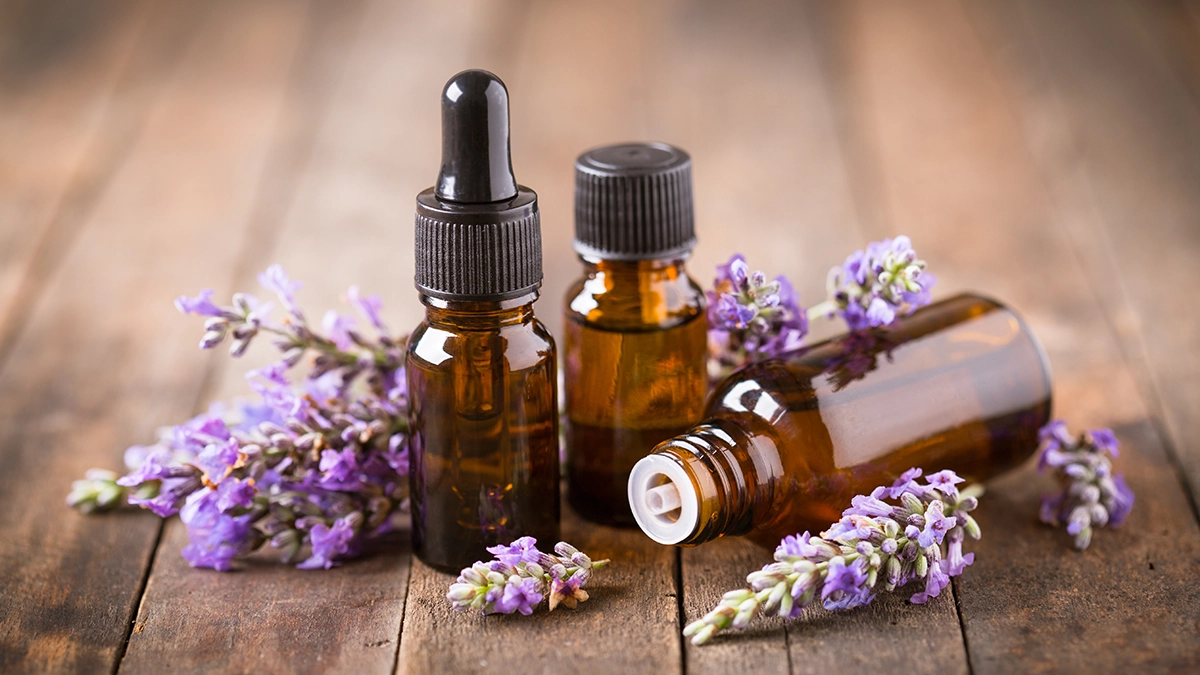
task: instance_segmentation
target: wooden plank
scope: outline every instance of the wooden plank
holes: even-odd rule
[[[840,117],[856,163],[869,167],[861,174],[879,177],[858,193],[888,215],[892,231],[910,234],[941,280],[940,296],[963,288],[981,289],[1011,303],[1022,312],[1045,345],[1056,372],[1056,412],[1077,427],[1113,426],[1123,443],[1120,465],[1140,499],[1124,529],[1100,532],[1086,554],[1070,551],[1065,533],[1037,524],[1037,497],[1053,485],[1028,466],[993,484],[978,513],[985,538],[975,546],[977,562],[954,583],[973,673],[1040,671],[1119,672],[1134,666],[1164,670],[1196,663],[1195,618],[1200,612],[1200,595],[1191,582],[1200,559],[1200,532],[1159,435],[1149,420],[1130,366],[1102,310],[1100,296],[1109,290],[1092,284],[1063,220],[1079,217],[1055,198],[1053,182],[1028,148],[1039,140],[1019,124],[1015,86],[985,48],[961,7],[946,1],[896,6],[838,4],[841,20],[852,22],[861,47],[851,50],[829,46],[830,79],[839,83]],[[1029,49],[1007,37],[996,49]],[[1074,19],[1069,31],[1084,30]]]
[[[211,13],[198,23],[166,91],[149,116],[146,129],[110,181],[33,311],[0,376],[0,443],[7,467],[0,477],[0,506],[8,516],[0,526],[5,577],[0,582],[0,669],[6,672],[111,671],[122,651],[160,525],[151,514],[124,512],[104,517],[85,517],[62,505],[69,481],[93,466],[120,466],[121,447],[149,439],[162,421],[183,419],[194,407],[206,359],[195,353],[195,327],[179,318],[170,301],[173,295],[199,287],[235,255],[238,235],[244,226],[282,98],[282,86],[297,35],[296,9],[288,3],[205,3]]]
[[[622,2],[602,6],[574,3],[537,2],[495,14],[491,22],[507,14],[503,26],[519,27],[505,35],[519,47],[513,53],[498,52],[477,59],[505,79],[511,94],[514,167],[518,180],[540,192],[546,282],[536,314],[556,332],[561,325],[561,298],[580,269],[569,245],[572,237],[573,163],[575,155],[592,146],[647,136],[640,113],[650,92],[640,89],[637,68],[656,49],[657,31],[665,30],[665,6],[650,3]],[[679,672],[681,665],[675,550],[657,545],[637,531],[596,527],[580,521],[564,506],[563,538],[592,555],[614,559],[589,588],[592,598],[575,612],[562,609],[525,618],[452,613],[444,596],[453,579],[414,560],[398,670],[409,674],[528,669],[531,662],[581,673],[647,670],[664,673]]]
[[[191,26],[196,5],[166,7],[140,2],[107,5],[85,2],[9,3],[0,12],[0,126],[0,191],[0,360],[4,357],[41,287],[68,247],[85,213],[144,123],[144,117],[178,55],[178,45]]]

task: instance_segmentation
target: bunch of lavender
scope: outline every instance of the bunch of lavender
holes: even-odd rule
[[[86,512],[110,509],[126,501],[165,517],[179,513],[191,542],[181,551],[192,566],[230,570],[233,559],[257,549],[265,542],[280,550],[284,561],[306,568],[328,568],[360,551],[364,543],[393,529],[393,520],[407,495],[407,405],[403,365],[403,340],[390,338],[380,316],[381,302],[377,296],[364,297],[352,286],[346,299],[378,335],[370,340],[357,331],[355,319],[330,311],[323,319],[324,336],[311,327],[294,300],[299,286],[276,264],[258,277],[261,284],[276,295],[287,313],[281,323],[272,322],[270,306],[245,293],[235,294],[230,308],[213,304],[211,290],[175,301],[181,312],[207,317],[201,348],[210,349],[231,338],[231,355],[240,357],[257,335],[274,335],[283,360],[246,375],[260,400],[231,407],[219,406],[180,425],[164,429],[155,445],[129,447],[124,460],[131,473],[121,477],[109,471],[93,470],[75,484],[67,502]],[[286,373],[311,353],[312,367],[306,379],[294,386]]]
[[[919,578],[924,580],[924,589],[911,597],[912,603],[921,604],[936,596],[974,560],[974,553],[962,554],[962,544],[967,535],[978,540],[981,531],[969,512],[976,508],[982,488],[974,486],[958,491],[957,484],[964,481],[948,469],[928,476],[924,484],[920,484],[921,469],[909,469],[890,487],[877,487],[869,496],[857,495],[841,519],[817,538],[805,533],[784,538],[774,553],[775,562],[746,577],[750,588],[727,592],[715,609],[683,630],[695,645],[706,643],[717,631],[730,627],[745,628],[758,613],[794,618],[818,596],[826,609],[837,610],[867,605],[874,599],[877,585],[889,592]]]
[[[1088,548],[1094,527],[1117,527],[1122,524],[1132,509],[1135,497],[1120,474],[1113,475],[1112,459],[1118,456],[1118,441],[1110,428],[1087,430],[1075,437],[1070,434],[1064,421],[1054,420],[1041,429],[1039,436],[1041,445],[1038,466],[1039,473],[1051,467],[1062,490],[1058,495],[1043,495],[1039,518],[1045,523],[1056,526],[1066,523],[1068,533],[1074,536],[1074,546],[1080,550]]]
[[[918,258],[907,236],[870,243],[865,249],[853,252],[841,266],[835,267],[829,273],[827,299],[805,311],[787,279],[781,275],[768,282],[762,271],[751,273],[742,255],[736,253],[728,263],[719,267],[713,290],[709,292],[709,314],[710,378],[716,382],[738,366],[799,347],[808,331],[809,319],[842,317],[852,332],[890,325],[897,317],[929,303],[936,278],[925,271],[926,263]]]
[[[462,570],[455,583],[451,585],[446,596],[454,610],[481,609],[484,614],[519,612],[529,616],[547,595],[551,612],[561,603],[571,609],[590,597],[583,588],[591,579],[593,572],[606,566],[610,560],[592,561],[588,556],[565,542],[559,542],[554,548],[555,556],[538,551],[533,537],[521,537],[507,546],[495,546],[487,549],[496,559],[486,563],[481,561]]]

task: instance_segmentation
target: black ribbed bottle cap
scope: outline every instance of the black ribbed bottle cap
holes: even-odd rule
[[[574,250],[583,255],[618,260],[637,260],[668,257],[687,254],[695,245],[691,166],[690,156],[681,149],[662,143],[627,143],[597,148],[584,153],[576,161]]]
[[[424,294],[447,299],[470,300],[492,300],[523,295],[536,289],[542,281],[542,260],[540,222],[536,193],[516,183],[511,166],[507,88],[497,76],[483,70],[466,70],[448,80],[442,95],[442,123],[443,145],[442,165],[436,186],[417,195],[415,223],[416,287]]]

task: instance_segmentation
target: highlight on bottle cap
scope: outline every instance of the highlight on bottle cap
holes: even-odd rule
[[[665,455],[651,454],[640,460],[632,469],[627,489],[630,506],[636,521],[641,529],[656,542],[669,545],[677,544],[689,538],[695,531],[699,522],[699,498],[693,483],[682,465]]]

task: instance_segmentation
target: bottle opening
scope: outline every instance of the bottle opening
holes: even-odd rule
[[[667,455],[652,454],[639,461],[632,470],[628,485],[628,495],[631,509],[640,528],[656,542],[669,545],[683,542],[693,535],[699,522],[699,499],[692,480],[682,466]]]

